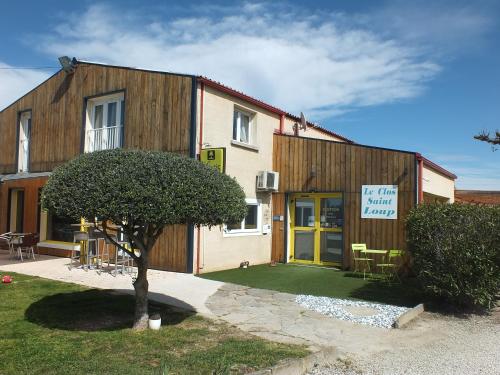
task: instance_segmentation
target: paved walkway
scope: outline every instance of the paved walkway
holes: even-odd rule
[[[361,353],[366,354],[395,349],[393,347],[411,347],[417,343],[426,345],[442,336],[437,327],[415,323],[409,329],[388,329],[356,324],[326,316],[302,307],[295,302],[295,295],[268,290],[257,289],[231,284],[225,284],[212,296],[207,301],[208,308],[218,317],[237,326],[241,329],[262,337],[279,342],[303,344],[313,347],[325,347],[334,346],[344,353]]]
[[[116,277],[104,272],[99,274],[94,270],[85,271],[81,269],[68,269],[67,265],[69,261],[67,258],[61,258],[46,256],[41,256],[35,261],[28,261],[22,262],[9,259],[7,252],[0,251],[0,270],[20,273],[73,283],[103,289],[113,289],[130,294],[134,293],[131,276],[118,274]],[[149,270],[148,275],[150,298],[159,302],[198,312],[207,316],[215,317],[205,305],[209,297],[216,292],[224,283],[199,278],[189,274]]]

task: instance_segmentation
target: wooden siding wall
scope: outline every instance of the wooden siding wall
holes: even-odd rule
[[[67,75],[61,71],[22,98],[0,112],[0,173],[16,173],[16,148],[18,117],[20,111],[32,109],[32,118],[29,172],[41,172],[50,171],[55,167],[78,155],[81,150],[84,102],[84,98],[125,89],[125,132],[124,147],[178,152],[185,154],[189,154],[189,136],[191,109],[192,78],[188,77],[122,68],[79,63],[73,75]]]
[[[406,249],[405,218],[408,212],[415,205],[416,189],[415,178],[416,154],[336,142],[287,136],[274,135],[274,170],[280,172],[279,192],[273,196],[273,215],[285,215],[285,192],[334,192],[339,191],[344,193],[344,258],[343,265],[346,269],[351,266],[351,255],[350,244],[355,243],[366,243],[370,249]],[[368,219],[361,219],[361,185],[398,184],[398,220]],[[273,259],[280,262],[284,256],[285,247],[284,230],[279,229],[279,224],[275,222],[273,226],[273,246]]]
[[[85,98],[123,90],[125,97],[124,147],[129,148],[168,151],[189,155],[190,147],[191,104],[192,77],[83,63],[79,63],[73,75],[66,75],[62,70],[20,99],[0,112],[0,174],[16,173],[16,150],[18,119],[19,112],[31,109],[32,115],[29,172],[47,172],[80,154],[83,147],[82,130],[83,130]],[[151,254],[150,263],[153,268],[177,271],[187,271],[187,226],[175,226],[167,229],[159,239]],[[25,231],[36,231],[36,209],[37,189],[34,193],[30,191],[25,197]],[[6,228],[7,197],[2,194],[0,205],[0,229]],[[18,180],[20,185],[28,190],[34,179]],[[6,188],[7,184],[2,184],[2,193]]]
[[[35,233],[37,232],[38,217],[37,215],[38,209],[38,190],[47,182],[47,177],[38,177],[34,178],[22,179],[6,181],[0,184],[0,232],[3,233],[7,232],[8,218],[9,214],[8,210],[9,206],[8,202],[10,189],[16,188],[24,190],[24,215],[23,228],[24,232]]]

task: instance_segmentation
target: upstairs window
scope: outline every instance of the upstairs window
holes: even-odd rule
[[[233,125],[233,139],[234,141],[246,144],[252,144],[253,141],[252,136],[252,118],[253,116],[249,113],[236,109],[234,110]]]
[[[18,148],[18,172],[28,172],[29,164],[30,135],[31,133],[31,111],[25,111],[20,114],[19,119],[19,132],[18,141],[19,139]]]
[[[123,131],[125,112],[125,103],[123,93],[118,94],[89,99],[87,105],[87,115],[85,152],[90,152],[123,147]]]

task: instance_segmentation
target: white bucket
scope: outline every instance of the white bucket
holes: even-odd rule
[[[161,327],[161,318],[159,319],[149,319],[149,328],[153,330],[159,330]]]

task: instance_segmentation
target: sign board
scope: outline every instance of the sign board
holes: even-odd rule
[[[217,168],[221,173],[225,173],[225,148],[208,148],[206,149],[202,149],[200,156],[200,161],[207,164]]]
[[[363,185],[361,195],[361,218],[370,219],[397,219],[398,201],[398,185]]]

